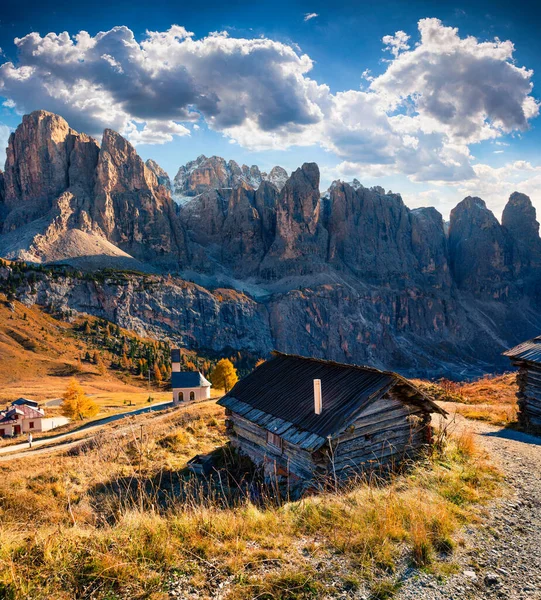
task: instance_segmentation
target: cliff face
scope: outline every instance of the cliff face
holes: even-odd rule
[[[165,258],[177,262],[185,255],[184,234],[176,218],[173,202],[166,188],[160,185],[154,172],[147,168],[132,146],[122,136],[111,130],[105,130],[96,168],[96,182],[94,192],[94,220],[110,241],[131,255],[142,260],[155,260],[161,263]]]
[[[38,111],[24,117],[22,123],[10,137],[3,187],[3,217],[2,232],[7,235],[0,242],[4,255],[41,262],[51,260],[81,258],[89,254],[110,257],[124,256],[122,266],[128,266],[127,260],[131,256],[137,259],[177,264],[186,254],[184,234],[177,219],[174,204],[167,189],[158,183],[155,173],[147,168],[129,143],[111,129],[104,132],[101,148],[95,140],[71,129],[61,117],[44,111]]]
[[[498,298],[507,296],[511,293],[510,285],[513,276],[512,253],[512,242],[508,233],[499,223],[484,201],[475,197],[467,197],[451,211],[449,234],[449,247],[451,268],[455,282],[459,288],[470,291],[477,295]]]
[[[99,315],[157,336],[166,335],[189,346],[226,352],[228,348],[245,348],[265,356],[271,348],[351,362],[364,362],[409,373],[465,375],[506,365],[499,352],[525,338],[538,334],[541,327],[541,241],[534,207],[527,195],[512,193],[500,224],[481,198],[466,198],[452,211],[448,235],[440,214],[434,208],[408,209],[400,197],[379,187],[365,188],[358,182],[334,182],[324,198],[320,196],[318,166],[306,163],[289,177],[278,166],[267,175],[254,168],[203,156],[181,168],[172,186],[166,173],[153,161],[143,162],[129,142],[112,130],[106,130],[100,147],[94,139],[74,131],[60,117],[40,111],[26,117],[11,138],[5,172],[0,178],[0,255],[35,262],[67,262],[81,268],[118,267],[158,273],[180,273],[212,290],[225,285],[250,292],[251,297],[232,289],[213,292],[175,277],[154,276],[150,292],[136,277],[122,284],[50,279],[41,282],[36,296],[23,286],[18,292],[29,302],[49,303]]]

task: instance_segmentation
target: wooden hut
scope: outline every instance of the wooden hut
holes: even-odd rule
[[[410,382],[397,374],[371,368],[283,354],[275,352],[271,358],[238,383],[218,403],[226,408],[227,430],[232,444],[258,464],[263,466],[268,477],[277,475],[308,482],[329,477],[344,479],[382,465],[389,466],[419,453],[431,440],[431,413],[447,414]]]
[[[518,387],[517,397],[519,408],[519,422],[524,426],[530,429],[541,430],[541,335],[530,340],[524,342],[505,352],[504,355],[509,357],[513,365],[518,367],[517,381]]]

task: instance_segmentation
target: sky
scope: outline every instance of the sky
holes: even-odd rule
[[[481,196],[499,218],[509,194],[516,190],[528,194],[541,212],[540,103],[541,43],[538,33],[541,22],[541,7],[530,2],[457,2],[397,1],[361,2],[207,1],[203,4],[156,0],[150,5],[139,0],[85,3],[51,0],[45,9],[42,2],[7,3],[0,16],[0,158],[3,164],[8,137],[27,112],[41,108],[62,115],[73,128],[99,138],[104,128],[114,128],[130,140],[144,159],[153,158],[173,177],[180,166],[202,154],[217,155],[269,171],[276,163],[291,171],[307,161],[319,163],[322,191],[335,179],[353,180],[401,193],[408,207],[435,206],[445,216],[465,195]]]

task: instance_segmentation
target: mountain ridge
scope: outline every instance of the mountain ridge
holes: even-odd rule
[[[48,295],[66,308],[101,315],[128,324],[137,313],[137,326],[158,335],[177,336],[183,344],[196,346],[209,337],[203,329],[195,329],[192,336],[183,333],[193,302],[168,285],[168,276],[183,290],[182,277],[211,290],[225,285],[251,295],[254,305],[227,303],[224,310],[199,311],[200,318],[211,323],[217,334],[211,350],[220,352],[220,337],[230,346],[267,354],[272,348],[349,362],[365,362],[409,373],[467,371],[465,356],[475,371],[503,367],[498,351],[538,332],[541,327],[541,243],[535,209],[527,195],[512,193],[500,223],[480,198],[467,197],[452,210],[448,230],[440,213],[432,207],[410,210],[399,195],[379,187],[367,188],[355,180],[350,183],[335,181],[324,195],[319,190],[319,168],[310,162],[292,172],[280,189],[258,170],[216,157],[200,157],[182,172],[182,189],[192,194],[187,202],[174,202],[175,184],[154,160],[144,163],[131,144],[115,131],[105,130],[101,145],[91,138],[73,131],[61,117],[41,110],[24,117],[21,126],[11,135],[0,197],[0,256],[38,262],[64,262],[85,270],[108,267],[156,273],[156,298],[140,297],[141,306],[154,306],[140,314],[140,307],[113,285],[85,304],[69,281],[55,288],[48,281],[38,298],[20,289],[25,301],[45,302]],[[170,302],[178,307],[172,316]]]

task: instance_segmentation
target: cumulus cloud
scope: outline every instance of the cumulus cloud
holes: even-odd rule
[[[306,22],[315,18],[319,16],[319,14],[317,13],[306,13],[304,16],[304,21]]]
[[[294,46],[264,38],[244,39],[217,32],[200,39],[177,24],[164,32],[150,32],[139,42],[127,27],[117,27],[93,36],[83,31],[72,37],[68,33],[40,35],[36,32],[15,40],[18,50],[18,63],[6,62],[0,66],[0,95],[20,112],[42,108],[62,114],[75,128],[99,135],[104,127],[111,127],[128,136],[135,143],[163,143],[190,133],[188,126],[203,120],[209,128],[223,133],[233,142],[254,150],[318,144],[341,158],[346,169],[385,174],[404,173],[413,181],[453,182],[478,179],[469,147],[472,143],[525,129],[539,111],[532,94],[531,71],[513,63],[513,43],[506,41],[483,42],[471,37],[460,37],[456,28],[446,27],[438,19],[424,19],[419,22],[420,41],[414,44],[403,30],[383,38],[384,49],[393,55],[380,76],[362,73],[370,87],[333,93],[328,86],[311,79],[312,59]],[[315,19],[316,13],[306,13],[305,20]]]
[[[527,129],[529,119],[538,115],[539,107],[530,94],[532,87],[531,79],[533,72],[513,63],[514,45],[509,41],[478,42],[474,37],[461,38],[456,28],[446,27],[437,19],[424,19],[419,22],[420,42],[413,50],[398,53],[401,36],[390,45],[393,50],[397,49],[396,58],[389,66],[385,73],[371,82],[371,90],[386,101],[389,110],[404,107],[412,109],[422,128],[430,127],[447,135],[450,139],[471,143],[498,136],[505,132]]]
[[[382,41],[385,46],[385,50],[387,50],[391,52],[395,58],[399,55],[401,51],[407,50],[411,47],[407,43],[410,38],[404,31],[398,31],[393,35],[387,35],[382,38]]]
[[[63,114],[75,127],[97,134],[106,126],[141,137],[133,123],[145,123],[145,137],[162,141],[164,128],[172,135],[185,134],[185,129],[175,129],[172,124],[205,118],[210,126],[220,130],[240,125],[252,119],[263,132],[289,125],[295,126],[312,124],[321,118],[320,110],[307,95],[308,82],[303,75],[313,66],[307,55],[299,55],[289,46],[266,39],[233,39],[224,34],[212,34],[200,40],[193,40],[193,34],[178,26],[174,26],[165,32],[148,32],[143,42],[137,42],[127,27],[116,27],[93,37],[83,31],[72,38],[65,32],[59,35],[51,33],[43,37],[36,32],[15,40],[19,54],[17,67],[9,61],[0,66],[0,93],[24,111],[42,108]]]

